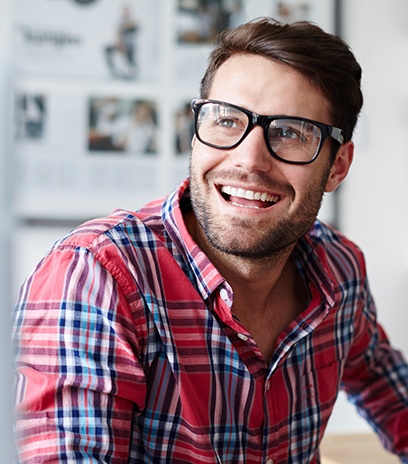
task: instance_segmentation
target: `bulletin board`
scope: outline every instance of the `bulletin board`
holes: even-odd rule
[[[16,184],[16,215],[22,218],[56,220],[77,220],[106,214],[117,208],[136,209],[151,199],[167,194],[187,175],[192,133],[192,113],[189,106],[191,99],[198,96],[199,83],[205,70],[212,40],[218,31],[260,16],[272,16],[287,22],[303,19],[314,21],[330,32],[334,29],[334,1],[327,0],[127,0],[20,0],[14,5],[15,15],[14,39],[16,75],[14,152],[18,177]]]

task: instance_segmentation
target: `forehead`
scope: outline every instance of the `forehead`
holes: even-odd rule
[[[261,56],[244,54],[240,55],[234,55],[219,67],[215,74],[208,97],[214,99],[225,101],[244,107],[259,114],[298,116],[330,123],[330,104],[326,98],[307,77],[289,66]]]

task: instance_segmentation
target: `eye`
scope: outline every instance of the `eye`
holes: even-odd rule
[[[216,121],[216,125],[220,126],[224,128],[235,128],[237,127],[237,123],[235,120],[226,118],[220,118]]]
[[[273,127],[271,126],[269,130],[269,138],[273,140],[273,139],[277,140],[277,139],[294,142],[295,141],[304,142],[306,139],[304,132],[298,128],[290,125],[280,125],[282,126]]]
[[[300,133],[297,131],[292,127],[287,126],[276,130],[278,130],[278,135],[283,138],[292,139],[296,139],[300,138]]]
[[[242,133],[245,131],[247,126],[246,121],[240,118],[226,117],[219,117],[215,122],[215,126],[220,129],[223,130],[236,134],[237,133]]]

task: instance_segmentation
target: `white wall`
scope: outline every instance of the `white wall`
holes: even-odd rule
[[[363,89],[365,100],[363,111],[355,138],[356,149],[354,165],[342,191],[342,205],[341,220],[344,231],[361,245],[366,254],[372,289],[377,302],[379,315],[395,344],[408,354],[408,338],[406,334],[408,323],[408,173],[407,165],[408,147],[408,2],[404,0],[345,0],[344,35],[363,67]]]
[[[355,159],[350,173],[341,190],[341,208],[340,221],[343,231],[365,251],[372,292],[377,303],[379,319],[395,346],[408,356],[408,244],[408,171],[407,167],[408,151],[408,1],[401,0],[342,0],[343,16],[343,36],[354,52],[363,69],[363,89],[365,100],[363,111],[355,136]],[[353,408],[341,397],[329,426],[328,432],[366,431],[366,424],[356,417]]]

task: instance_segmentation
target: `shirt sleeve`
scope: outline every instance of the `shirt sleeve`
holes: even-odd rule
[[[360,413],[371,425],[378,434],[385,448],[399,456],[401,462],[408,463],[408,365],[402,354],[398,351],[392,348],[385,332],[377,321],[375,305],[369,290],[367,281],[365,281],[362,293],[358,300],[361,307],[357,321],[354,343],[351,348],[342,378],[342,386],[349,398],[357,407]]]
[[[135,329],[135,309],[138,299],[134,294],[131,303],[116,279],[86,248],[61,246],[47,255],[21,289],[14,313],[14,336],[16,371],[16,416],[15,423],[16,443],[21,464],[46,463],[119,463],[128,462],[128,455],[132,416],[143,408],[146,390],[144,373],[137,355],[139,349],[137,333]]]

